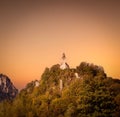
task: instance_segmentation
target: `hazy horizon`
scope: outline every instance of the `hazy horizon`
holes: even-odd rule
[[[1,62],[0,72],[9,76],[17,88],[20,89],[22,88],[29,82],[36,79],[40,79],[40,77],[46,67],[50,67],[55,64],[60,63],[61,59],[62,53],[65,52],[67,59],[68,64],[72,67],[79,66],[80,62],[84,61],[98,65],[102,66],[107,74],[112,77],[116,78],[120,78],[120,72],[119,68],[120,64],[119,60],[120,60],[120,7],[120,3],[115,1],[103,2],[98,1],[94,2],[80,2],[75,1],[71,2],[51,2],[47,3],[24,2],[14,2],[14,4],[10,2],[9,3],[5,2],[1,3],[0,8],[0,55],[0,64]]]

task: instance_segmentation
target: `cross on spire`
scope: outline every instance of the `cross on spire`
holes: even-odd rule
[[[65,60],[66,58],[66,56],[64,52],[62,55],[62,59]]]

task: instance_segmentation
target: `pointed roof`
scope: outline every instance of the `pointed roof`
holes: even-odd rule
[[[60,69],[64,70],[65,69],[69,68],[69,65],[65,62],[66,56],[64,52],[62,55],[62,61],[60,67]]]

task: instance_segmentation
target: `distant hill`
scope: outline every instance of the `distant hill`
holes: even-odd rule
[[[54,65],[50,68],[45,68],[45,69],[39,81],[36,80],[31,82],[27,84],[25,88],[20,91],[20,92],[13,102],[4,102],[0,104],[0,117],[7,117],[11,116],[16,117],[119,117],[120,115],[120,80],[118,79],[114,79],[110,77],[107,77],[107,75],[104,71],[103,67],[88,63],[84,62],[83,61],[80,65],[75,68],[66,67],[65,69],[61,69],[59,64]]]
[[[10,79],[10,77],[9,79],[6,75],[0,74],[0,101],[7,100],[5,99],[11,100],[16,97],[16,96],[18,92],[18,91],[13,84]]]

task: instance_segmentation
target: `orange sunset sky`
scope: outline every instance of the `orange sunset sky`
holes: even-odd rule
[[[27,83],[33,80],[37,79],[39,80],[41,75],[46,67],[50,67],[55,64],[60,63],[62,54],[64,52],[66,53],[67,61],[70,67],[75,67],[79,65],[83,61],[103,66],[105,71],[107,75],[116,78],[120,78],[120,3],[115,1],[98,1],[100,0],[92,1],[89,0],[89,2],[76,1],[72,2],[36,2],[13,2],[15,3],[7,2],[1,2],[0,7],[0,73],[6,74],[9,78],[10,77],[16,88],[20,89],[24,88]]]

